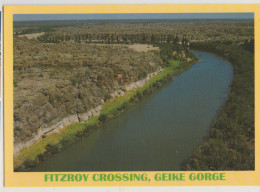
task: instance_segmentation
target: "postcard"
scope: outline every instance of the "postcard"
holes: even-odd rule
[[[260,144],[259,105],[259,54],[255,54],[260,50],[259,36],[260,32],[260,5],[221,5],[217,5],[27,5],[23,6],[13,5],[4,6],[4,149],[5,187],[34,187],[119,186],[260,186],[259,148]]]

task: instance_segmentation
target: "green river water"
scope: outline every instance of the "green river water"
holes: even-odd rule
[[[198,51],[193,51],[202,62],[196,63],[193,67],[174,78],[160,89],[151,95],[145,98],[139,103],[125,111],[116,118],[109,121],[100,127],[93,133],[64,150],[41,163],[30,171],[133,171],[175,171],[180,170],[181,163],[191,154],[207,135],[211,124],[224,103],[229,92],[229,86],[232,82],[233,74],[232,65],[227,61],[222,58],[210,53]]]

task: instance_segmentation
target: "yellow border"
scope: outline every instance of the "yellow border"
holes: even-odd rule
[[[201,5],[198,4],[194,5],[53,5],[31,6],[4,6],[4,91],[4,158],[5,164],[4,168],[5,182],[5,187],[31,187],[78,186],[163,186],[260,186],[260,131],[259,118],[260,120],[259,105],[259,77],[260,71],[259,62],[260,42],[260,29],[259,25],[260,19],[260,5],[254,4],[247,5],[247,4],[240,5],[236,4]],[[226,12],[254,12],[255,16],[255,90],[255,142],[255,156],[256,154],[255,163],[256,161],[255,171],[226,171],[226,181],[190,181],[186,179],[186,181],[171,181],[157,182],[152,180],[151,182],[94,182],[90,180],[86,182],[44,182],[44,173],[29,173],[13,172],[13,14],[40,14],[71,13],[202,13],[205,12],[213,12],[217,13]],[[151,179],[158,172],[146,172]],[[91,176],[96,172],[88,172]],[[188,174],[192,172],[184,172]],[[75,174],[78,172],[72,172]]]

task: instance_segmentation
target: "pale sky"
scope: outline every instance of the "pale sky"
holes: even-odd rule
[[[148,13],[146,14],[18,14],[14,15],[14,21],[29,21],[52,20],[116,20],[125,19],[123,20],[130,19],[183,19],[218,19],[223,20],[221,19],[226,19],[235,20],[233,19],[243,20],[254,19],[254,14],[252,13]]]

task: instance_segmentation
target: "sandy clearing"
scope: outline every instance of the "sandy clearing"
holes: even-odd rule
[[[129,45],[129,48],[132,49],[133,49],[138,52],[147,52],[153,50],[159,50],[159,47],[153,47],[152,45],[144,44],[132,44],[134,45]]]
[[[39,33],[27,34],[19,35],[19,37],[27,37],[29,39],[37,38],[38,37],[45,34],[45,32],[43,32]]]

